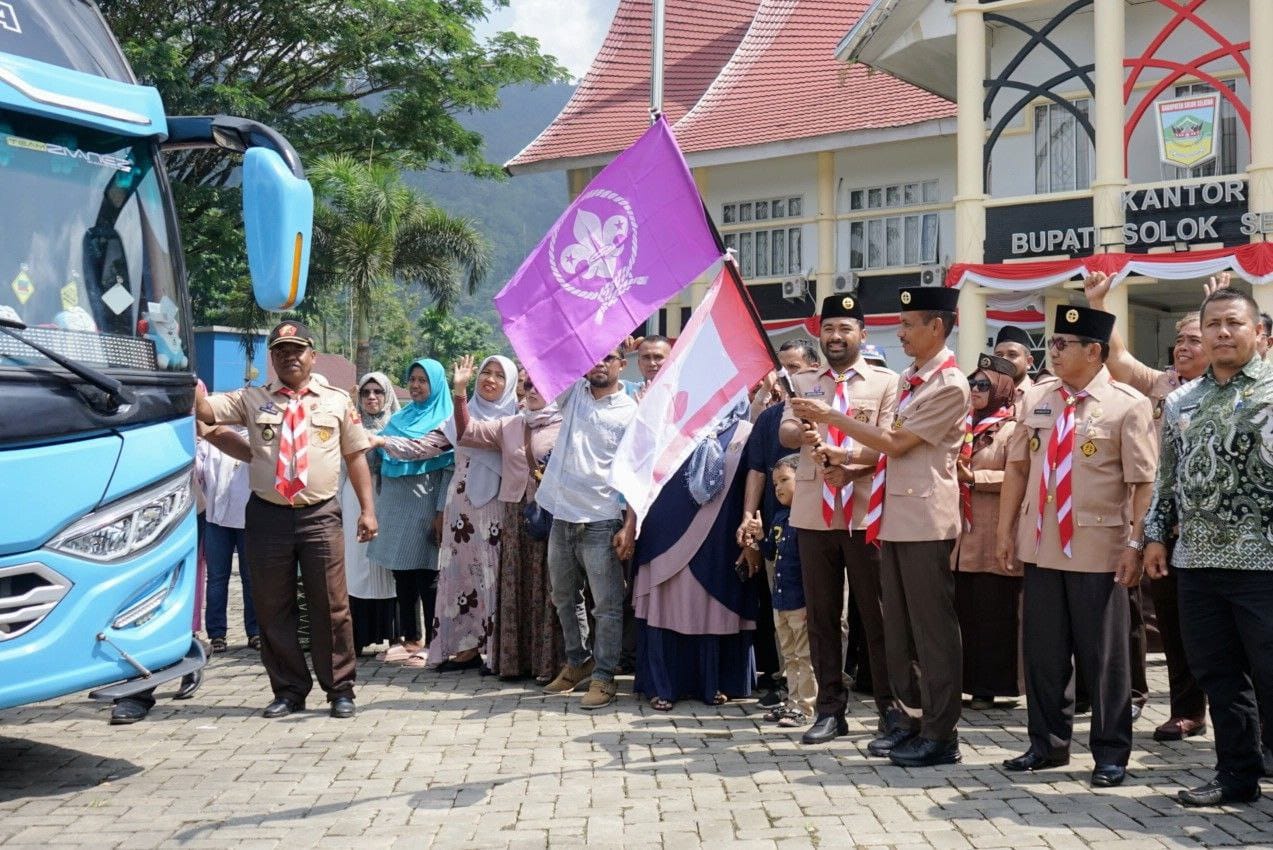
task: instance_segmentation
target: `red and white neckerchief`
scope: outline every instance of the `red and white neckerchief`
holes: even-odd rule
[[[882,523],[882,512],[884,503],[887,460],[887,455],[881,452],[873,477],[868,503],[866,542],[873,543],[877,541]],[[906,408],[915,390],[926,381],[917,374],[913,374],[905,378],[907,386],[903,387],[898,399],[898,415]],[[932,374],[957,366],[957,360],[952,353]]]
[[[969,466],[973,455],[974,442],[977,437],[1014,417],[1013,405],[1005,405],[997,411],[974,424],[973,413],[969,413],[966,419],[964,441],[961,447],[960,456]],[[960,485],[960,498],[964,529],[969,532],[972,528],[972,488],[970,484],[965,483]]]
[[[836,499],[839,498],[846,529],[852,531],[852,509],[853,483],[850,481],[836,491],[823,480],[823,491],[822,515],[827,527],[831,528],[835,514]],[[824,373],[834,379],[836,387],[832,405],[834,410],[848,417],[853,415],[849,391],[849,381],[857,375],[856,370],[850,369],[840,376],[829,369]],[[852,450],[853,440],[834,425],[827,425],[827,441],[829,445]]]
[[[1089,395],[1086,390],[1072,395],[1063,387],[1058,388],[1064,404],[1061,412],[1054,424],[1046,452],[1046,463],[1041,475],[1036,522],[1036,552],[1041,542],[1045,504],[1047,503],[1050,483],[1055,478],[1055,498],[1059,537],[1062,549],[1066,557],[1072,557],[1071,545],[1073,532],[1071,476],[1074,442],[1074,411],[1078,403]]]
[[[295,391],[287,387],[280,387],[278,391],[288,398],[280,433],[279,451],[276,465],[275,488],[289,503],[294,503],[295,496],[306,487],[308,478],[308,413],[303,401],[304,391]]]

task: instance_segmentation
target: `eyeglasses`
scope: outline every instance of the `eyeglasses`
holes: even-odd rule
[[[1059,336],[1054,336],[1048,340],[1048,345],[1049,349],[1061,351],[1072,345],[1083,345],[1084,343],[1080,340],[1074,340]]]
[[[992,389],[992,385],[991,381],[985,379],[981,379],[969,382],[970,389],[973,391],[982,392],[987,392]]]
[[[386,394],[382,389],[370,388],[362,388],[359,393],[361,397],[373,396],[382,396]]]
[[[609,354],[600,361],[602,363],[607,365],[621,360],[623,359],[622,356],[615,354]]]

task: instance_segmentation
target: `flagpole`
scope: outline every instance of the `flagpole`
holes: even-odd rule
[[[652,5],[651,75],[650,82],[650,111],[651,123],[657,120],[663,110],[663,91],[664,74],[663,65],[665,22],[665,0],[653,0]]]

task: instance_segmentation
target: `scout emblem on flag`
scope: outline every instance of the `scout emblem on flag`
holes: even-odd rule
[[[33,283],[28,273],[29,269],[28,265],[24,263],[20,265],[20,271],[11,283],[11,287],[21,305],[25,305],[34,292],[35,288]]]

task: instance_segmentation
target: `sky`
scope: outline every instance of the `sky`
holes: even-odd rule
[[[582,77],[602,43],[619,0],[511,0],[508,7],[495,12],[487,22],[477,28],[478,36],[487,36],[496,32],[508,30],[537,38],[543,52],[555,56],[567,68],[575,79]]]

